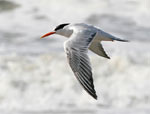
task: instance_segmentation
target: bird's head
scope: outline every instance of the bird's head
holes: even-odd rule
[[[66,24],[61,24],[56,27],[52,32],[49,32],[42,36],[40,37],[43,38],[44,38],[53,34],[58,34],[63,36],[68,37],[72,34],[72,30],[67,29],[67,26],[71,23],[64,23]]]

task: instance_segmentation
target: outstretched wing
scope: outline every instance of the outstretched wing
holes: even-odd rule
[[[67,54],[68,61],[72,70],[74,73],[76,77],[85,90],[93,97],[96,99],[97,99],[96,90],[95,92],[93,81],[92,73],[92,69],[90,63],[89,57],[87,56],[87,52],[89,45],[96,34],[97,33],[86,32],[86,31],[84,32],[79,32],[75,34],[75,32],[72,36],[68,41],[66,41],[64,45],[66,54]]]
[[[92,42],[89,47],[90,50],[95,53],[99,55],[100,56],[110,59],[110,58],[106,53],[103,48],[101,43],[99,42]]]

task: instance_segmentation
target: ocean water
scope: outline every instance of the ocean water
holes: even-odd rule
[[[1,0],[0,3],[0,114],[67,114],[100,114],[149,114],[150,112],[150,37],[150,22],[149,24],[150,16],[150,2],[146,0],[68,0],[20,0]],[[111,58],[110,60],[100,57],[90,52],[89,53],[92,65],[94,82],[98,97],[97,101],[90,97],[82,88],[75,78],[67,62],[66,56],[63,49],[63,42],[67,39],[63,37],[55,35],[44,39],[40,39],[40,36],[54,29],[58,24],[67,22],[74,23],[82,22],[94,25],[116,36],[129,40],[130,42],[126,43],[118,42],[102,42],[103,46],[107,53]]]

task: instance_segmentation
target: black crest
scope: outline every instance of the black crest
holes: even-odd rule
[[[61,24],[57,26],[54,30],[56,31],[60,29],[61,29],[65,28],[63,27],[70,24],[71,23],[64,23],[66,24]]]

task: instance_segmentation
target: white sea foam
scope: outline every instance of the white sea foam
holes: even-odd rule
[[[67,107],[74,107],[78,108],[82,106],[86,108],[92,104],[94,108],[98,106],[109,107],[129,107],[150,106],[150,92],[149,88],[150,86],[149,79],[150,69],[149,71],[150,63],[150,52],[140,57],[141,62],[133,60],[136,59],[131,56],[124,56],[123,52],[116,53],[111,56],[113,56],[111,60],[108,60],[97,57],[99,56],[92,55],[91,58],[93,69],[95,85],[99,99],[96,103],[80,86],[76,80],[70,68],[64,55],[60,54],[56,54],[50,55],[51,54],[44,55],[30,56],[6,55],[0,56],[0,68],[1,72],[0,93],[1,98],[0,105],[0,109],[7,109],[9,105],[9,109],[29,110],[33,110],[40,109],[38,110],[54,109],[58,107],[62,108]]]
[[[53,30],[55,26],[61,23],[70,22],[70,23],[79,22],[84,22],[91,23],[97,26],[106,31],[124,38],[129,40],[133,40],[137,41],[140,40],[149,41],[149,34],[150,36],[149,29],[150,25],[149,24],[150,17],[149,12],[149,6],[148,1],[144,1],[138,0],[134,1],[130,0],[124,0],[120,1],[120,0],[111,1],[101,0],[102,1],[96,0],[85,0],[84,2],[73,0],[65,0],[61,1],[55,0],[31,0],[33,1],[27,0],[13,0],[12,2],[18,4],[15,10],[4,12],[6,13],[1,13],[0,18],[0,23],[1,27],[0,30],[1,34],[0,37],[2,42],[0,42],[0,47],[2,48],[0,53],[7,53],[11,52],[22,53],[37,53],[46,52],[56,49],[60,50],[62,47],[63,38],[55,38],[54,39],[55,35],[50,38],[52,39],[45,39],[39,40],[40,36],[47,32]],[[91,20],[93,21],[88,21]]]

